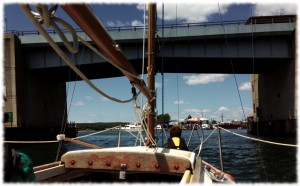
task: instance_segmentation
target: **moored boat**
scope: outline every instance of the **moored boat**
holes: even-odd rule
[[[126,125],[122,127],[121,126],[121,130],[133,131],[137,131],[141,130],[141,126],[137,124],[128,124]]]

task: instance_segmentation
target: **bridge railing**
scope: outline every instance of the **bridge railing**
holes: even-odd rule
[[[208,22],[192,23],[170,24],[161,25],[157,25],[157,30],[168,29],[186,28],[199,27],[219,26],[226,25],[235,25],[256,24],[269,23],[290,22],[295,22],[295,18],[294,17],[290,17],[284,18],[284,20],[280,17],[276,17],[266,16],[268,17],[263,17],[263,21],[261,17],[255,19],[254,21],[249,22],[250,19],[246,20],[221,21],[215,22]],[[144,28],[143,24],[138,26],[133,26],[111,27],[106,27],[106,30],[109,32],[133,31],[135,31],[144,29]],[[27,31],[8,30],[4,32],[7,34],[11,33],[15,34],[19,36],[28,35],[37,35],[41,34],[37,30]],[[45,30],[50,34],[56,34],[56,30],[52,30],[48,29],[50,30]],[[83,32],[81,29],[77,28],[74,30],[78,33]],[[63,32],[69,32],[65,29],[62,29]],[[147,30],[147,25],[146,28]]]
[[[248,21],[246,20],[235,20],[233,21],[214,22],[210,22],[190,23],[173,24],[157,25],[157,30],[167,29],[170,29],[198,27],[218,26],[219,25],[239,25],[243,24],[243,25]],[[112,32],[131,31],[135,31],[144,29],[144,26],[140,25],[138,26],[132,26],[112,27],[106,27],[107,32]],[[38,30],[24,31],[12,30],[8,30],[4,32],[6,33],[4,34],[14,34],[19,36],[30,35],[38,35],[40,34]],[[55,30],[48,29],[50,30],[45,30],[50,34],[56,34]],[[81,29],[77,28],[74,30],[78,33],[83,32]],[[65,29],[62,29],[63,32],[69,32]],[[146,28],[147,30],[147,25]]]

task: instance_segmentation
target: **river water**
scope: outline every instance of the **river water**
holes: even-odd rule
[[[280,146],[251,140],[234,135],[231,133],[221,130],[222,156],[224,171],[232,175],[237,183],[297,183],[297,148],[293,147]],[[74,150],[89,149],[87,147],[72,143],[63,143],[59,155],[57,155],[58,147],[59,146],[56,142],[51,144],[28,144],[17,145],[16,149],[29,155],[32,159],[35,166],[55,161],[57,157],[59,158],[62,154],[68,151]],[[204,160],[220,169],[220,164],[218,138],[218,132],[213,130],[203,130],[204,138],[205,139],[210,136],[204,143],[200,154]],[[80,139],[82,141],[102,147],[113,147],[117,146],[118,140],[118,131],[108,131],[103,133],[90,136]],[[198,153],[198,149],[196,149],[199,143],[199,137],[201,137],[201,130],[194,132],[191,138],[189,146],[189,150]],[[124,131],[121,136],[121,142],[120,146],[131,146],[135,144],[134,136]],[[273,141],[281,143],[294,144],[298,142],[293,138],[281,138],[275,139],[259,138],[261,139]],[[231,131],[244,136],[255,137],[253,136],[249,136],[246,129],[234,129],[229,131]],[[190,130],[184,130],[182,136],[186,141],[188,143],[191,132]],[[165,140],[162,143],[161,139],[164,133],[160,132],[155,134],[159,137],[158,146],[161,146]],[[78,137],[92,133],[90,132],[79,132]]]

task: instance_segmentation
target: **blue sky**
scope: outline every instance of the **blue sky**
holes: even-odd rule
[[[239,120],[244,118],[233,74],[165,74],[164,89],[164,113],[169,113],[173,120],[183,119],[190,115],[194,117],[205,117],[209,119],[213,118],[220,122],[222,114],[225,120],[231,120],[235,119]],[[165,24],[172,23],[179,23],[212,21],[245,20],[252,15],[263,15],[296,14],[296,8],[295,3],[291,4],[245,4],[241,3],[237,4],[214,3],[207,4],[193,3],[186,4],[176,3],[169,4],[164,3],[164,12]],[[85,122],[102,122],[121,121],[130,122],[134,121],[134,116],[132,103],[116,103],[105,98],[94,91],[83,82],[76,82],[75,93],[73,97],[71,97],[75,82],[67,83],[68,89],[68,93],[69,121],[74,121],[78,123]],[[104,26],[122,26],[143,25],[144,4],[124,4],[96,4],[90,5]],[[127,99],[131,97],[131,86],[125,77],[115,78],[93,80],[94,84],[108,94],[119,99]],[[4,12],[2,20],[6,17],[6,23],[3,28],[9,30],[17,30],[22,31],[35,29],[29,20],[17,5],[11,5],[4,3]],[[252,113],[251,90],[250,78],[249,74],[244,75],[236,74],[237,82],[245,112],[246,117]],[[161,74],[156,74],[157,102],[157,110],[158,114],[162,114],[162,89]],[[71,23],[74,27],[78,27],[63,13],[62,9],[59,8],[56,15],[63,18]],[[161,9],[162,2],[157,3],[158,17],[157,24],[161,24]],[[221,18],[219,11],[219,5],[222,14]]]

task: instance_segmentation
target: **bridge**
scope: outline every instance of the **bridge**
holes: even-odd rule
[[[159,51],[156,61],[156,71],[162,72],[162,60],[163,62],[163,71],[169,73],[221,73],[254,74],[265,73],[269,71],[273,68],[289,61],[293,58],[293,54],[290,50],[293,41],[291,37],[295,29],[295,22],[282,23],[254,24],[245,24],[247,21],[229,21],[224,23],[189,24],[177,25],[168,25],[164,27],[158,27],[157,40],[159,43]],[[19,37],[22,46],[22,50],[27,54],[26,63],[28,67],[32,72],[46,75],[56,74],[58,79],[66,81],[74,80],[75,75],[69,79],[68,73],[69,69],[45,40],[42,35],[29,35],[22,33]],[[127,27],[121,28],[110,29],[109,33],[114,40],[121,46],[123,52],[133,65],[138,72],[142,73],[143,41],[143,31],[142,27]],[[121,72],[85,46],[81,46],[77,55],[72,57],[74,62],[91,79],[105,78],[109,77],[124,76]],[[62,44],[60,39],[56,33],[51,35],[56,43]],[[91,43],[90,38],[83,33],[77,34]],[[71,38],[70,34],[67,34],[67,38]],[[99,69],[102,69],[99,74]]]
[[[284,132],[290,134],[296,134],[296,88],[295,31],[296,24],[294,16],[279,16],[275,17],[256,17],[255,22],[243,21],[231,21],[219,23],[202,23],[158,26],[157,34],[158,54],[156,58],[156,72],[175,73],[201,73],[252,74],[252,86],[254,119],[256,123],[261,122],[263,127],[271,121],[277,126],[284,126]],[[60,114],[64,113],[65,93],[65,81],[76,81],[76,73],[69,75],[70,69],[58,56],[41,35],[37,32],[13,32],[5,35],[5,85],[7,101],[4,108],[5,112],[12,113],[13,123],[10,124],[15,127],[28,126],[55,126],[62,123],[60,118],[67,118]],[[143,27],[124,27],[108,29],[110,35],[121,47],[122,51],[132,64],[138,73],[142,73],[143,43]],[[85,46],[81,45],[77,55],[68,54],[73,61],[89,79],[94,79],[123,76],[121,72]],[[49,31],[50,35],[63,50],[67,52],[56,33]],[[78,35],[92,43],[88,36],[78,30]],[[263,132],[271,129],[262,127]],[[281,100],[279,106],[274,100]],[[277,127],[277,132],[283,131]],[[67,38],[72,38],[67,33]],[[274,99],[270,103],[270,98]]]

